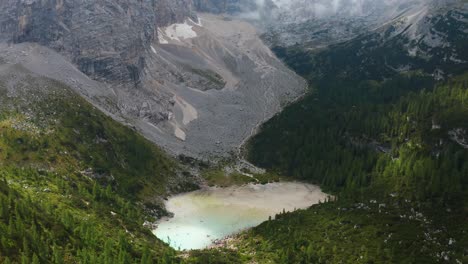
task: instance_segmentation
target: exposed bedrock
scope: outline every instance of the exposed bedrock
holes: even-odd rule
[[[0,40],[8,44],[2,44],[0,56],[8,63],[21,64],[33,72],[65,82],[74,88],[98,107],[120,121],[133,126],[149,138],[172,153],[199,157],[224,156],[236,151],[246,138],[252,134],[260,123],[277,113],[282,107],[304,93],[306,82],[284,66],[260,40],[256,31],[250,24],[231,18],[205,14],[197,16],[192,0],[127,0],[73,0],[50,0],[34,1],[9,0],[0,2]],[[27,44],[33,42],[41,45]]]
[[[190,0],[154,0],[150,1],[104,0],[100,1],[90,0],[1,0],[0,4],[0,38],[16,43],[25,42],[35,42],[53,49],[68,57],[81,71],[95,79],[128,83],[138,84],[140,80],[140,75],[145,63],[144,50],[157,36],[157,27],[182,21],[187,17],[194,16]]]
[[[244,139],[252,135],[258,124],[268,119],[281,110],[282,106],[292,101],[304,93],[306,86],[305,81],[296,75],[282,64],[259,38],[255,29],[248,23],[236,20],[224,19],[220,16],[203,14],[197,22],[189,20],[185,23],[161,29],[159,33],[159,43],[148,61],[146,80],[153,81],[164,80],[164,84],[154,84],[162,89],[169,89],[174,96],[172,101],[173,107],[170,115],[166,121],[159,124],[157,129],[150,128],[154,123],[145,125],[140,123],[140,127],[147,127],[143,132],[157,138],[159,142],[164,142],[168,148],[191,155],[224,155],[237,149]],[[221,83],[224,88],[205,90],[199,82],[199,78],[206,78],[208,82]],[[173,129],[175,137],[167,137]],[[188,25],[191,30],[181,30]],[[211,74],[217,78],[204,76]],[[197,69],[190,71],[187,67]]]

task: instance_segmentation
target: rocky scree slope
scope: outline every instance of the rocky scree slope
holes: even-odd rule
[[[254,28],[245,22],[207,15],[199,19],[194,11],[198,1],[156,1],[58,1],[1,1],[0,6],[0,39],[13,45],[4,45],[9,63],[29,63],[28,69],[45,76],[50,76],[68,84],[102,110],[119,120],[134,126],[147,137],[172,153],[201,157],[218,156],[237,151],[238,147],[249,137],[260,123],[277,113],[284,105],[300,96],[305,91],[306,83],[281,63],[259,39]],[[17,46],[17,43],[34,42],[51,49],[47,50],[30,44]]]

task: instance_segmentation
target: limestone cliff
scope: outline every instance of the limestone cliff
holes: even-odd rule
[[[147,46],[157,37],[157,27],[183,21],[187,17],[194,16],[191,0],[107,0],[101,1],[81,0],[3,0],[0,3],[0,39],[6,40],[17,43],[26,42],[35,42],[51,48],[65,55],[77,65],[81,71],[95,79],[117,82],[130,82],[138,86],[140,80],[140,76],[145,64],[145,59],[142,54]]]

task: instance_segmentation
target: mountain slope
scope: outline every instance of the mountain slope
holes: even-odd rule
[[[305,89],[305,81],[286,68],[260,40],[254,27],[247,23],[236,19],[224,19],[220,16],[205,14],[200,16],[197,22],[191,20],[160,29],[159,42],[151,53],[151,63],[148,63],[148,75],[159,90],[167,90],[173,96],[168,100],[171,104],[169,109],[160,115],[153,116],[151,112],[154,106],[150,103],[139,111],[144,117],[136,122],[136,126],[142,128],[142,132],[172,152],[198,157],[208,157],[225,156],[235,153],[245,138],[249,137],[257,125],[281,110],[284,105],[301,95]],[[134,109],[125,106],[125,110],[134,115]]]
[[[290,173],[307,177],[327,177],[324,171],[307,176],[308,172],[302,171],[308,162],[304,160],[292,162],[300,157],[311,156],[296,152],[304,148],[304,142],[308,142],[305,146],[313,146],[316,140],[317,145],[335,151],[335,146],[346,149],[348,145],[358,147],[363,143],[380,143],[385,145],[384,150],[391,147],[398,148],[403,142],[401,135],[395,134],[394,128],[404,126],[391,116],[391,112],[395,111],[403,115],[413,115],[410,109],[397,109],[398,104],[408,105],[412,103],[423,104],[427,112],[417,120],[425,119],[425,123],[429,122],[439,123],[444,121],[438,116],[451,109],[444,100],[455,100],[447,95],[436,95],[432,102],[406,102],[401,100],[411,94],[424,90],[435,92],[432,82],[451,76],[464,73],[468,70],[466,49],[467,35],[463,33],[466,29],[465,13],[458,9],[448,9],[442,8],[430,14],[425,10],[421,11],[422,16],[414,22],[404,18],[398,18],[393,22],[374,31],[351,40],[320,50],[308,50],[307,45],[286,48],[278,47],[274,50],[294,69],[309,80],[313,89],[308,97],[288,109],[265,125],[264,138],[261,134],[251,142],[267,147],[262,150],[255,148],[251,153],[251,157],[264,165],[273,164]],[[279,135],[283,140],[273,139],[273,142],[283,142],[289,139],[292,143],[284,147],[266,143]],[[449,124],[445,131],[445,140],[449,131],[462,124]],[[406,140],[412,140],[407,131],[401,131]],[[330,166],[307,166],[311,169],[330,168]],[[365,154],[361,159],[371,158],[374,154]],[[410,49],[418,49],[417,54],[410,53]],[[427,125],[417,124],[422,129],[427,129]],[[317,133],[313,140],[306,137]],[[413,40],[415,34],[419,36],[417,42]],[[460,80],[458,85],[463,86],[464,81]],[[463,110],[463,98],[459,103]],[[441,100],[439,107],[436,100]],[[428,141],[429,147],[434,143]],[[429,41],[434,41],[430,47]],[[431,27],[430,31],[424,30]]]
[[[175,155],[181,154],[206,159],[216,156],[227,156],[237,152],[238,148],[259,124],[281,110],[283,106],[299,97],[305,91],[305,81],[282,64],[260,39],[254,27],[243,21],[206,14],[199,20],[192,2],[188,0],[176,1],[133,1],[3,1],[0,7],[0,40],[6,43],[16,43],[12,47],[2,43],[2,51],[11,63],[28,64],[29,69],[39,74],[65,82],[99,108],[118,120],[135,127],[149,139]],[[56,52],[33,46],[27,42],[35,42]],[[72,69],[74,64],[79,71]]]
[[[466,247],[468,242],[466,238],[466,213],[451,209],[451,213],[439,213],[448,211],[443,207],[423,208],[411,201],[389,197],[379,200],[369,197],[369,200],[356,202],[348,201],[331,202],[313,206],[309,209],[278,215],[274,220],[265,222],[240,236],[239,240],[229,245],[260,263],[422,263],[463,263],[467,261]]]
[[[10,41],[15,43],[34,42],[60,52],[77,65],[80,70],[94,79],[128,83],[133,86],[141,81],[140,76],[144,67],[144,53],[150,43],[157,38],[157,27],[183,21],[186,18],[194,15],[189,1],[169,1],[165,0],[149,1],[36,1],[21,1],[9,0],[0,2],[0,40]]]
[[[380,1],[366,0],[340,0],[328,1],[316,0],[312,1],[295,0],[291,1],[275,1],[277,8],[271,8],[265,3],[265,10],[259,12],[263,21],[267,23],[258,22],[265,27],[265,38],[271,45],[290,46],[297,44],[306,44],[313,48],[325,46],[354,38],[359,35],[364,34],[397,20],[406,20],[410,23],[416,23],[427,14],[434,14],[441,10],[452,10],[464,7],[463,1],[457,0],[412,0],[408,1],[396,0],[384,0]]]
[[[171,193],[194,188],[192,179],[188,178],[179,165],[151,143],[135,132],[106,116],[61,83],[32,73],[20,65],[11,65],[1,61],[0,67],[0,177],[2,182],[0,190],[0,263],[31,263],[133,263],[142,259],[143,263],[157,263],[174,259],[174,251],[155,238],[143,223],[165,214],[161,201],[163,197]]]
[[[414,70],[422,70],[438,79],[463,73],[467,66],[468,52],[465,44],[468,40],[467,35],[468,9],[464,8],[443,6],[441,7],[426,7],[409,14],[403,13],[387,23],[369,32],[362,33],[356,38],[321,49],[314,49],[308,44],[298,45],[294,47],[286,48],[279,46],[275,48],[278,55],[287,58],[289,63],[303,75],[307,75],[308,79],[317,80],[334,76],[349,80],[380,79],[387,78],[399,73]]]
[[[468,128],[467,75],[468,69],[466,51],[466,12],[459,8],[422,10],[417,20],[400,17],[388,24],[350,40],[320,49],[311,50],[307,44],[288,47],[278,47],[274,50],[295,70],[310,81],[311,89],[308,95],[267,122],[248,144],[248,157],[252,163],[297,179],[314,182],[336,194],[337,200],[302,211],[278,216],[276,220],[265,223],[240,237],[240,241],[232,243],[242,252],[279,263],[285,263],[293,258],[296,263],[337,263],[342,262],[365,263],[465,263],[467,255],[466,225],[468,190],[468,152],[466,141]]]

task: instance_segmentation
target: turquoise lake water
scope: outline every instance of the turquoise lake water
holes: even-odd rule
[[[209,188],[172,197],[166,202],[167,210],[174,213],[174,217],[160,221],[157,228],[154,232],[157,237],[169,244],[174,248],[184,250],[205,248],[211,245],[215,239],[221,239],[227,236],[257,225],[278,213],[284,210],[289,211],[308,207],[326,199],[327,195],[321,191],[319,187],[307,184],[290,182],[286,183],[275,183],[263,185],[248,185],[239,187],[219,188]]]

